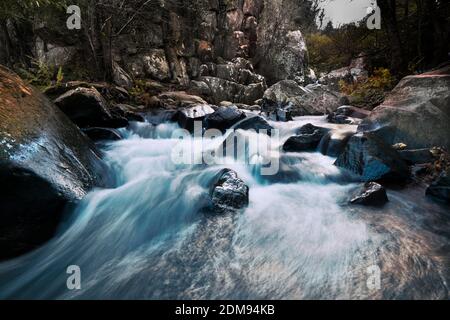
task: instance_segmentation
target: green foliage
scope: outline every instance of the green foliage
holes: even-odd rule
[[[373,73],[366,81],[362,82],[348,83],[343,80],[339,82],[341,92],[349,96],[352,105],[353,105],[367,109],[371,109],[384,101],[386,92],[392,89],[395,84],[395,79],[387,68],[378,68],[373,71]]]
[[[57,86],[61,85],[64,78],[64,74],[63,73],[61,65],[58,69],[58,70],[56,78],[56,84]]]
[[[349,57],[339,54],[334,41],[329,35],[324,34],[316,32],[306,35],[306,40],[309,56],[309,63],[316,71],[321,72],[328,72],[335,69],[345,66]]]
[[[53,85],[61,85],[64,78],[62,67],[57,68],[57,67],[50,65],[38,60],[31,58],[31,68],[24,69],[22,68],[17,70],[18,74],[32,85],[35,86],[42,91]]]

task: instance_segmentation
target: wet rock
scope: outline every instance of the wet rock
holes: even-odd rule
[[[375,182],[368,182],[360,189],[350,201],[351,204],[356,204],[368,206],[381,206],[385,204],[388,200],[387,194],[385,188],[381,185]]]
[[[291,137],[287,140],[283,146],[283,150],[286,152],[297,152],[312,151],[316,150],[319,144],[324,136],[328,131],[327,129],[317,127],[311,124],[307,124],[298,130],[298,135]]]
[[[108,109],[108,104],[101,94],[94,88],[89,88],[79,87],[79,88],[71,90],[59,97],[53,102],[77,125],[82,128],[91,127],[107,127],[118,128],[128,126],[128,121],[123,118],[113,116]]]
[[[215,110],[211,106],[204,104],[206,105],[199,105],[192,107],[184,109],[176,113],[176,119],[181,128],[185,129],[193,133],[195,128],[195,122],[199,122],[199,129],[202,129],[203,125],[202,124],[206,116],[215,112]]]
[[[335,113],[338,115],[342,115],[354,118],[363,119],[370,115],[370,111],[356,107],[352,106],[344,105],[338,108]]]
[[[372,112],[361,124],[357,130],[362,131],[371,131],[386,143],[392,145],[401,142],[407,144],[409,149],[431,148],[435,146],[443,146],[450,150],[450,75],[448,70],[443,69],[430,73],[405,77],[400,82],[388,96],[383,104],[375,108]]]
[[[335,132],[331,131],[325,135],[321,142],[319,148],[322,154],[332,157],[338,157],[344,150],[350,138],[354,135],[354,131],[340,132]]]
[[[33,249],[52,237],[61,219],[64,207],[69,203],[77,202],[94,186],[106,186],[106,181],[103,175],[105,168],[93,143],[53,104],[43,95],[6,69],[0,66],[0,128],[0,178],[2,182],[0,196],[0,259],[12,257]]]
[[[339,156],[335,163],[336,166],[344,168],[357,175],[364,181],[374,181],[383,180],[395,182],[401,182],[407,180],[410,174],[408,166],[396,151],[391,146],[386,144],[380,139],[371,133],[358,133],[351,137],[344,150]]]
[[[113,141],[122,140],[123,138],[118,130],[107,128],[93,127],[95,128],[86,128],[81,130],[92,140],[96,142],[101,141]]]
[[[243,209],[248,206],[249,200],[249,188],[237,175],[237,173],[229,169],[222,169],[217,175],[212,183],[210,194],[211,200],[211,208],[214,213],[218,214],[222,214],[230,212],[236,212]]]
[[[220,130],[224,132],[235,124],[247,117],[244,112],[239,110],[235,107],[229,106],[231,107],[222,107],[213,113],[206,116],[204,123],[205,130],[214,128]]]
[[[434,162],[435,158],[431,152],[430,149],[424,148],[426,149],[405,150],[401,150],[400,149],[399,154],[403,160],[410,164],[420,164]]]
[[[445,202],[450,203],[450,170],[449,170],[442,172],[440,176],[432,182],[430,186],[427,188],[426,193],[429,196],[433,197],[438,200]]]
[[[139,107],[132,106],[127,104],[114,104],[110,106],[110,110],[113,116],[125,118],[130,121],[142,122],[146,122],[145,121],[144,115],[140,114],[144,112],[144,108],[143,106]]]
[[[259,133],[262,130],[266,130],[268,135],[271,136],[271,132],[274,128],[263,118],[259,116],[254,116],[245,119],[238,123],[234,128],[236,130],[254,130]]]
[[[268,114],[269,119],[273,121],[277,121],[284,122],[293,121],[293,118],[290,111],[285,109],[280,109],[280,108]]]
[[[330,123],[343,124],[354,124],[356,119],[363,119],[367,117],[370,113],[371,112],[360,108],[359,108],[351,106],[340,106],[336,111],[329,114],[327,119]]]

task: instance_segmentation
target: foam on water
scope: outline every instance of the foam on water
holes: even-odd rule
[[[68,217],[57,236],[39,249],[25,256],[0,264],[0,298],[150,298],[154,299],[191,298],[201,299],[228,298],[254,299],[259,298],[365,298],[370,296],[365,288],[366,282],[360,271],[376,261],[373,253],[381,238],[369,230],[365,222],[352,216],[344,204],[354,185],[332,182],[340,177],[341,171],[332,165],[334,159],[315,153],[292,154],[297,159],[293,167],[301,176],[300,182],[264,182],[252,166],[236,163],[229,166],[250,186],[250,206],[238,216],[206,217],[199,212],[205,206],[211,180],[223,166],[174,165],[171,160],[171,151],[178,141],[171,139],[171,132],[178,127],[174,124],[164,124],[157,127],[144,123],[135,123],[123,132],[127,139],[109,144],[105,147],[105,157],[117,184],[116,188],[92,191]],[[66,286],[66,268],[70,265],[79,265],[82,273],[82,290],[69,291]],[[285,124],[274,123],[285,139],[306,122],[322,123],[324,117],[310,117]]]

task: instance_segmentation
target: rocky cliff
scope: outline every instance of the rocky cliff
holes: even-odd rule
[[[68,30],[65,23],[68,16],[64,10],[44,8],[34,15],[31,25],[20,25],[12,21],[5,21],[0,29],[0,39],[5,45],[0,50],[0,64],[11,64],[20,61],[19,56],[31,53],[41,63],[66,68],[86,68],[91,72],[105,65],[99,60],[111,58],[114,82],[122,86],[131,86],[133,79],[148,78],[188,86],[191,80],[197,80],[202,76],[217,76],[216,72],[223,72],[216,65],[224,65],[237,58],[248,59],[255,67],[255,72],[262,74],[270,84],[285,79],[295,80],[301,84],[307,65],[307,51],[295,12],[299,5],[293,0],[173,0],[149,1],[140,6],[132,0],[129,8],[115,1],[81,1],[82,30]],[[262,82],[245,79],[234,83],[245,85]],[[17,53],[11,58],[11,52]],[[253,72],[253,68],[246,69]]]

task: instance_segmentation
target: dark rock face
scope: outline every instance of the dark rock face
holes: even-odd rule
[[[128,126],[128,121],[124,118],[118,117],[114,117],[109,110],[107,102],[95,88],[88,88],[80,87],[67,92],[55,100],[55,104],[76,124],[81,128],[92,127],[107,127],[118,128]]]
[[[386,144],[376,136],[370,133],[359,133],[351,137],[346,147],[336,160],[335,165],[346,169],[355,174],[360,176],[363,181],[373,181],[384,180],[396,182],[404,181],[409,178],[409,168],[397,152],[390,146]]]
[[[283,146],[283,150],[287,152],[296,152],[311,151],[315,151],[322,138],[322,136],[318,132],[310,135],[300,135],[291,137],[287,140]]]
[[[355,133],[351,131],[346,132],[334,133],[329,132],[325,135],[321,142],[320,146],[320,150],[322,154],[327,155],[331,157],[338,157],[344,150],[349,140]]]
[[[34,248],[51,237],[60,219],[64,206],[68,203],[75,202],[82,198],[90,188],[96,185],[105,185],[106,182],[102,174],[105,167],[95,147],[65,115],[44,96],[4,68],[0,66],[0,176],[2,182],[0,196],[0,259],[16,256]]]
[[[248,206],[249,200],[249,188],[237,175],[237,173],[229,169],[223,169],[216,177],[213,182],[210,194],[211,200],[211,208],[214,213],[218,214],[222,214],[230,212],[236,212]]]
[[[431,149],[424,149],[404,150],[400,150],[399,153],[402,159],[404,159],[407,163],[414,164],[421,164],[426,163],[433,162],[435,159],[433,155],[430,150]]]
[[[230,128],[238,122],[246,118],[246,116],[244,112],[236,108],[230,107],[222,107],[218,109],[218,110],[211,114],[206,116],[204,123],[204,127],[206,130],[211,129],[217,129],[223,132]]]
[[[291,137],[287,140],[283,146],[283,150],[287,152],[297,152],[312,151],[316,150],[324,135],[328,133],[328,129],[317,127],[311,124],[307,124],[298,130],[298,135]]]
[[[447,70],[443,70],[425,74],[405,77],[388,96],[384,103],[374,109],[370,115],[360,124],[358,131],[372,131],[386,143],[392,145],[402,142],[412,149],[431,148],[435,146],[443,146],[450,150],[450,75]]]
[[[434,198],[444,202],[450,203],[450,170],[448,170],[444,172],[427,188],[426,193],[428,195],[434,197]]]
[[[276,121],[285,122],[293,121],[293,118],[290,111],[283,109],[279,108],[274,111],[269,113],[269,117],[272,121]]]
[[[350,203],[368,206],[381,206],[388,202],[388,199],[385,188],[379,184],[374,182],[369,182],[364,185],[350,201]]]
[[[83,132],[92,140],[97,142],[98,141],[113,141],[122,140],[123,138],[120,133],[120,132],[114,129],[109,128],[105,128],[95,127],[94,128],[90,128],[82,129]]]
[[[197,120],[200,124],[199,128],[203,128],[202,123],[206,116],[215,112],[215,111],[211,106],[207,105],[199,105],[193,107],[187,108],[177,112],[176,117],[177,121],[181,128],[185,129],[191,132],[194,132],[195,127],[195,123]]]
[[[259,116],[253,116],[255,117],[250,117],[239,122],[234,128],[236,130],[254,130],[259,133],[262,130],[267,130],[267,133],[270,137],[271,133],[271,130],[274,129],[265,119]]]
[[[128,120],[128,121],[145,122],[145,118],[144,117],[140,112],[139,108],[130,105],[124,104],[114,104],[116,105],[112,105],[110,109],[113,116],[113,117],[120,118],[124,118]]]

